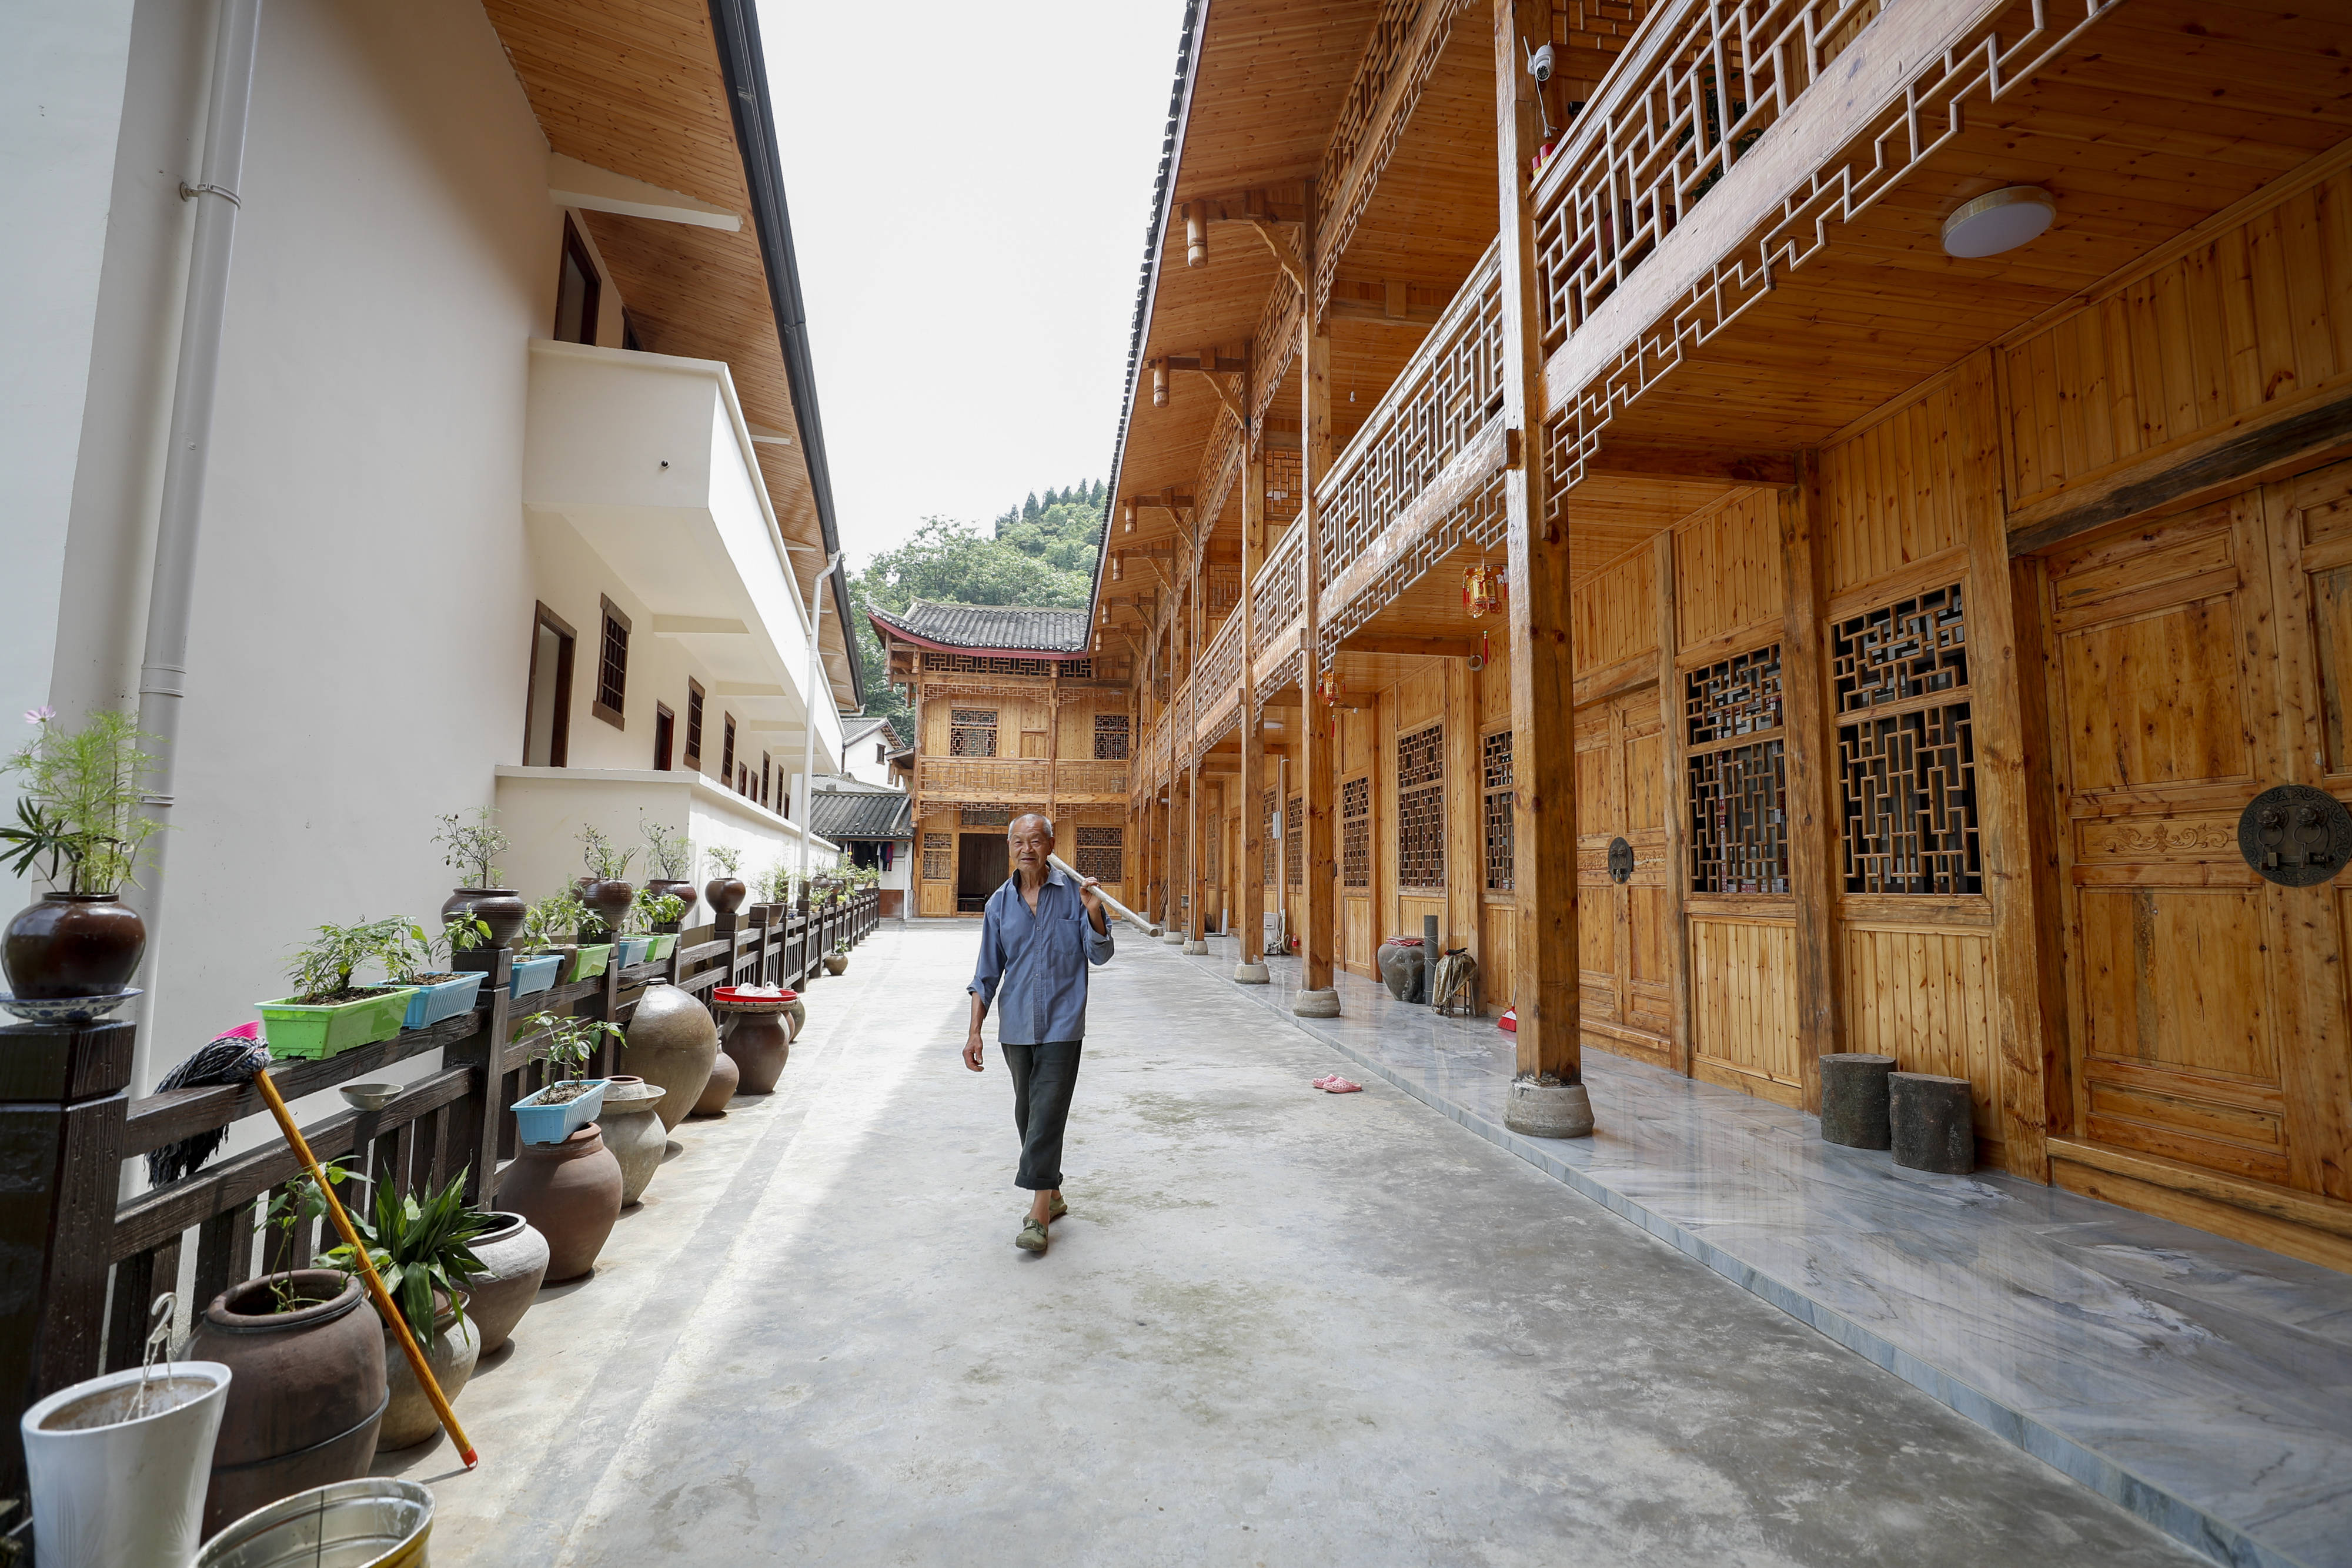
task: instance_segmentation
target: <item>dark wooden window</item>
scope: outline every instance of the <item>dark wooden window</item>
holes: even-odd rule
[[[1124,881],[1124,835],[1122,826],[1081,826],[1076,828],[1076,848],[1075,864],[1081,875],[1092,877],[1108,883],[1116,883]]]
[[[621,311],[622,326],[622,348],[631,351],[643,351],[643,347],[636,331],[633,316],[625,308]]]
[[[1780,649],[1776,643],[1685,674],[1684,700],[1690,810],[1690,890],[1696,894],[1786,894],[1790,891]]]
[[[597,670],[596,695],[591,711],[617,728],[625,728],[625,693],[631,621],[609,598],[602,598],[602,632]]]
[[[525,766],[567,766],[568,729],[576,638],[572,628],[541,602],[536,606],[527,698],[526,728],[523,759]]]
[[[699,770],[702,762],[705,692],[698,683],[689,678],[683,761],[688,768]]]
[[[1445,883],[1445,847],[1443,725],[1433,725],[1398,738],[1396,754],[1398,857],[1398,883],[1401,887],[1442,888]]]
[[[1276,789],[1269,789],[1265,793],[1263,807],[1264,814],[1262,853],[1263,882],[1269,888],[1278,886],[1278,868],[1282,861],[1283,842],[1279,831],[1282,825],[1278,795]]]
[[[771,791],[771,753],[762,751],[757,800],[764,806],[770,804]]]
[[[1304,821],[1304,800],[1302,795],[1294,795],[1288,800],[1285,825],[1285,870],[1287,884],[1293,886],[1303,886]]]
[[[1350,888],[1369,888],[1370,882],[1370,840],[1371,817],[1369,777],[1360,777],[1343,781],[1340,789],[1341,885]]]
[[[1849,893],[1949,894],[1983,893],[1973,770],[1973,743],[1961,584],[1956,584],[1872,610],[1833,626],[1831,643],[1832,685],[1839,719],[1838,758],[1842,800],[1842,876]]]
[[[736,746],[736,722],[731,714],[722,714],[722,753],[719,777],[730,788],[737,787]]]
[[[655,722],[654,769],[660,771],[672,770],[675,723],[674,712],[665,705],[656,702]]]
[[[1093,718],[1093,758],[1097,760],[1126,760],[1130,755],[1129,715],[1122,714],[1097,714]]]
[[[1505,728],[1485,736],[1482,745],[1482,786],[1484,794],[1485,885],[1488,892],[1507,893],[1514,890],[1515,842],[1513,731]]]
[[[563,225],[563,240],[553,335],[556,340],[593,345],[595,340],[602,286],[593,256],[569,214]]]
[[[950,756],[992,758],[997,756],[998,711],[993,709],[955,707],[950,710]]]

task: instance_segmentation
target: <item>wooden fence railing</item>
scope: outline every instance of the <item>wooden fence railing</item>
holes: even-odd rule
[[[267,1111],[254,1089],[199,1088],[128,1098],[134,1026],[104,1021],[86,1026],[0,1028],[0,1387],[7,1400],[0,1456],[0,1498],[21,1496],[25,1482],[17,1419],[31,1403],[76,1381],[139,1364],[150,1301],[181,1280],[184,1250],[193,1246],[193,1287],[184,1300],[197,1312],[228,1286],[280,1268],[306,1266],[321,1240],[314,1222],[281,1241],[261,1224],[271,1188],[297,1175],[297,1161],[272,1127],[257,1146],[223,1156],[184,1179],[122,1199],[122,1164],[205,1129],[227,1128]],[[669,957],[510,999],[510,949],[457,955],[458,967],[485,970],[483,1006],[440,1024],[321,1061],[274,1063],[271,1075],[289,1102],[439,1051],[445,1063],[378,1111],[336,1113],[302,1129],[315,1154],[408,1194],[444,1185],[463,1170],[472,1203],[492,1207],[503,1166],[516,1152],[512,1103],[544,1084],[548,1068],[533,1056],[543,1031],[516,1035],[515,1020],[542,1012],[627,1021],[647,985],[666,981],[703,996],[720,984],[777,983],[799,987],[821,973],[824,954],[862,941],[880,921],[878,894],[871,890],[802,914],[758,904],[683,934]],[[609,1042],[593,1071],[614,1071]]]

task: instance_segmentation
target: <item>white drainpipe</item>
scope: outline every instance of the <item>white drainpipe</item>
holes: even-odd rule
[[[819,634],[824,597],[822,591],[825,580],[841,567],[844,553],[836,550],[812,583],[808,619],[809,649],[807,681],[804,692],[804,737],[799,847],[799,876],[804,889],[808,879],[814,788],[814,737],[818,684],[821,674]]]
[[[201,182],[181,186],[182,196],[198,203],[181,332],[140,685],[140,724],[157,759],[144,800],[151,817],[170,821],[187,656],[196,551],[257,51],[260,0],[220,0]],[[171,835],[152,838],[142,893],[149,935],[143,967],[151,992],[157,966],[164,869]],[[152,1027],[140,1030],[134,1064],[134,1091],[145,1088],[152,1058]]]

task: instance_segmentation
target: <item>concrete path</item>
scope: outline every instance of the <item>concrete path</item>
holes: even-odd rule
[[[378,1465],[434,1482],[436,1564],[1349,1564],[2196,1563],[2152,1529],[1384,1082],[1337,1098],[1307,1088],[1342,1060],[1185,965],[1115,961],[1097,976],[1066,1166],[1072,1210],[1045,1258],[1020,1253],[1010,1086],[998,1056],[978,1078],[957,1064],[972,926],[883,930],[811,994],[812,1023],[774,1097],[677,1130],[677,1150],[588,1281],[551,1291],[458,1403],[486,1464],[465,1477],[439,1441]]]

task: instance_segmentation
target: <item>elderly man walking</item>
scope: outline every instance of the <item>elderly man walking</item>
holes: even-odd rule
[[[1108,915],[1093,878],[1075,879],[1047,862],[1054,847],[1053,823],[1041,813],[1017,816],[1007,827],[1013,874],[988,900],[973,981],[964,1064],[975,1073],[984,1070],[982,1024],[992,1004],[999,1008],[999,1037],[1014,1087],[1014,1114],[1023,1146],[1015,1184],[1034,1194],[1030,1215],[1014,1244],[1029,1251],[1045,1252],[1050,1221],[1068,1212],[1060,1192],[1063,1138],[1081,1053],[1089,966],[1105,964],[1114,952]]]

